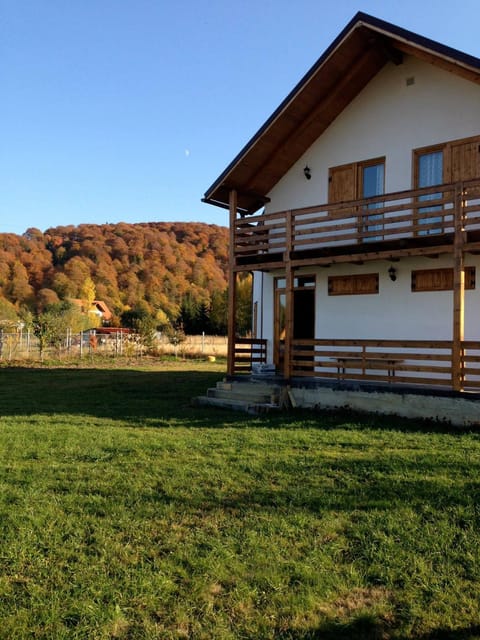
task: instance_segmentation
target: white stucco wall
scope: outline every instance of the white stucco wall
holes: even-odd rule
[[[393,264],[397,271],[397,279],[393,283],[388,276],[388,270],[392,263],[384,261],[372,262],[359,266],[348,264],[317,271],[316,310],[316,333],[318,337],[334,338],[452,340],[453,314],[453,291],[411,292],[411,271],[417,269],[426,269],[452,267],[452,259],[446,256],[435,260],[424,258],[404,259]],[[330,275],[348,275],[358,273],[379,273],[379,293],[370,295],[354,295],[328,296],[327,282]],[[480,291],[477,284],[477,289],[465,292],[465,339],[480,339]],[[479,275],[480,261],[469,257],[466,265],[475,265]]]
[[[412,188],[412,149],[480,134],[480,86],[407,55],[403,64],[396,66],[389,62],[276,185],[269,194],[271,201],[266,208],[267,212],[320,204],[328,201],[328,171],[330,167],[386,156],[385,177],[385,191],[390,192]],[[307,163],[313,176],[310,181],[305,180],[302,169]],[[406,78],[414,78],[414,84],[407,86]]]
[[[385,192],[392,192],[412,188],[412,151],[416,148],[480,134],[480,87],[459,77],[406,55],[403,65],[388,64],[352,102],[271,191],[267,212],[320,204],[328,201],[328,172],[330,167],[385,156]],[[420,257],[404,259],[394,264],[397,270],[397,281],[391,282],[387,273],[390,263],[385,261],[371,262],[361,265],[335,265],[328,269],[316,268],[305,271],[316,274],[316,336],[325,338],[430,339],[452,339],[453,292],[411,293],[411,269],[428,269],[454,266],[450,255],[434,260]],[[258,301],[258,336],[269,339],[269,362],[273,357],[273,282],[275,273],[255,274],[254,299]],[[327,286],[328,276],[376,272],[380,274],[380,291],[377,295],[328,296]],[[480,257],[467,255],[466,264],[477,267],[477,288],[465,293],[465,339],[480,339]],[[307,163],[311,169],[312,180],[306,181],[302,169]],[[414,83],[407,86],[406,78],[414,78]]]
[[[330,268],[314,268],[303,271],[316,275],[316,313],[315,320],[316,338],[327,338],[448,340],[452,339],[453,313],[453,291],[425,292],[411,292],[411,271],[418,269],[452,268],[452,257],[442,256],[437,259],[419,257],[404,259],[398,262],[374,261],[360,265],[347,264],[334,265]],[[328,296],[328,276],[361,274],[362,273],[379,273],[379,294],[353,295]],[[274,312],[273,293],[274,275],[264,273],[263,278],[263,306],[261,302],[260,274],[256,274],[253,300],[258,300],[259,318],[259,336],[273,341],[273,322]],[[476,266],[477,281],[476,288],[465,292],[465,339],[480,339],[480,257],[467,255],[466,266]],[[397,279],[393,283],[388,276],[388,269],[393,264],[397,271]],[[273,354],[269,348],[270,359]]]

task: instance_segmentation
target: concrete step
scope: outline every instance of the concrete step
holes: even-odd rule
[[[199,396],[194,399],[194,404],[197,406],[209,406],[213,407],[229,409],[230,410],[248,412],[249,407],[249,403],[243,400],[235,400],[231,398],[219,398],[208,396]]]
[[[241,390],[242,392],[247,389],[252,393],[256,393],[270,396],[274,392],[279,388],[277,384],[273,383],[257,382],[246,381],[242,382],[235,381],[229,382],[221,381],[216,383],[216,388],[227,391],[236,391]]]
[[[277,410],[279,409],[278,405],[267,403],[252,403],[247,401],[230,398],[221,398],[209,396],[201,396],[194,398],[193,403],[196,406],[207,406],[226,409],[234,411],[239,411],[256,415],[262,413],[266,413]]]
[[[241,388],[237,388],[230,390],[215,388],[211,388],[207,390],[207,397],[213,397],[227,399],[243,400],[250,403],[270,403],[272,400],[272,396],[277,397],[274,393],[260,393],[256,390]]]
[[[239,411],[243,411],[254,414],[263,413],[277,409],[281,395],[281,388],[277,384],[264,381],[250,381],[252,380],[240,381],[234,380],[228,381],[225,380],[217,382],[216,387],[208,389],[206,395],[195,398],[193,402],[197,405],[219,407]]]

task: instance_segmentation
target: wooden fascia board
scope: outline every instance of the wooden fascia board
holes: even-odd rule
[[[427,38],[392,25],[388,25],[389,28],[382,27],[377,24],[383,22],[373,19],[363,23],[366,28],[383,36],[397,49],[407,54],[414,56],[466,78],[480,84],[480,59]]]
[[[477,84],[480,84],[480,70],[475,70],[470,67],[463,65],[461,65],[454,61],[444,57],[434,54],[429,51],[416,47],[407,43],[399,42],[395,46],[405,53],[414,56],[442,69],[455,74]]]

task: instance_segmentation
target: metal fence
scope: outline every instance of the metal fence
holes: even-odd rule
[[[223,336],[208,336],[204,334],[196,336],[185,336],[181,342],[174,343],[169,336],[160,332],[147,344],[141,336],[123,331],[112,331],[108,334],[98,333],[94,330],[75,334],[71,331],[67,331],[56,346],[46,346],[41,353],[39,340],[32,331],[24,330],[9,332],[0,330],[0,360],[6,361],[31,360],[54,358],[72,359],[100,355],[114,357],[139,357],[151,353],[156,355],[195,356],[225,356],[227,352],[227,338]]]

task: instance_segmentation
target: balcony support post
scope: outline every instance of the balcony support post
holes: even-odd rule
[[[292,348],[294,316],[294,283],[292,263],[291,259],[292,245],[292,211],[286,211],[286,244],[284,260],[285,264],[286,284],[286,294],[285,305],[286,309],[285,328],[284,365],[284,376],[287,380],[291,377],[292,369]]]
[[[463,210],[464,206],[463,199],[463,187],[462,183],[457,183],[455,187],[455,202],[454,206],[455,224],[454,246],[453,259],[454,263],[453,270],[453,330],[452,353],[452,386],[455,391],[461,391],[464,385],[463,362],[464,320],[464,300],[465,282],[464,251],[465,233],[464,229]]]
[[[235,270],[235,234],[237,214],[237,194],[236,190],[231,190],[229,194],[229,228],[230,232],[229,236],[229,269],[228,292],[228,318],[227,331],[228,339],[227,374],[234,375],[235,371],[235,349],[236,327],[236,297],[237,274]]]

